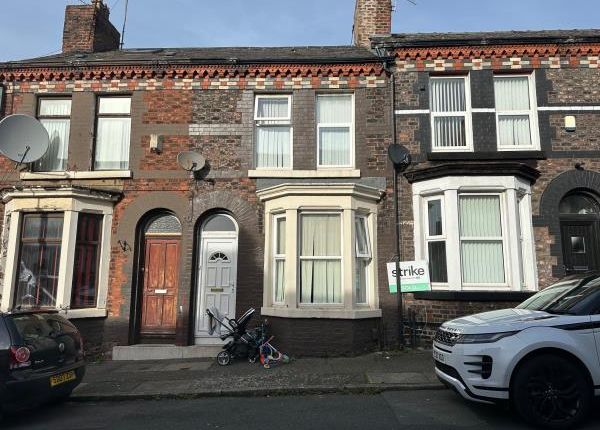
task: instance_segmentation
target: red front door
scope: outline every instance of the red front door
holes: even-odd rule
[[[176,328],[176,311],[178,287],[180,243],[179,238],[146,237],[145,248],[144,282],[142,308],[141,335],[174,335]]]

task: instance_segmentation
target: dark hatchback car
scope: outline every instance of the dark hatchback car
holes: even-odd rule
[[[36,310],[0,313],[0,412],[32,406],[52,400],[68,397],[73,389],[82,381],[85,371],[85,365],[82,338],[76,327],[70,322],[56,312]]]

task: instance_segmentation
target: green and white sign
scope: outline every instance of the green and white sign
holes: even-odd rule
[[[405,293],[423,291],[431,291],[431,286],[429,276],[429,269],[427,261],[407,261],[405,262],[400,262],[401,292]],[[387,268],[389,289],[390,293],[397,293],[395,262],[387,262]]]

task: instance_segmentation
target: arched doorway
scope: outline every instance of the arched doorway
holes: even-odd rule
[[[559,203],[561,237],[564,267],[567,274],[596,270],[600,270],[600,205],[596,197],[591,193],[583,191],[568,193]]]
[[[140,270],[142,283],[141,290],[141,308],[139,338],[141,343],[153,342],[162,339],[172,342],[176,331],[176,313],[179,282],[180,247],[182,230],[181,223],[175,215],[163,212],[150,217],[146,222],[143,228],[142,248],[143,252],[143,264]]]
[[[219,213],[210,216],[201,224],[198,243],[200,248],[198,265],[195,325],[195,343],[203,345],[220,344],[221,341],[216,333],[210,336],[206,309],[215,307],[220,314],[230,318],[235,318],[237,271],[238,228],[234,219],[228,214]]]

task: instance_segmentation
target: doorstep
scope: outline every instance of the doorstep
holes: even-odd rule
[[[222,346],[208,346],[202,345],[186,346],[182,346],[159,344],[140,344],[128,346],[117,346],[113,347],[112,356],[112,361],[127,361],[150,360],[166,360],[177,359],[200,358],[214,358],[222,350]]]

